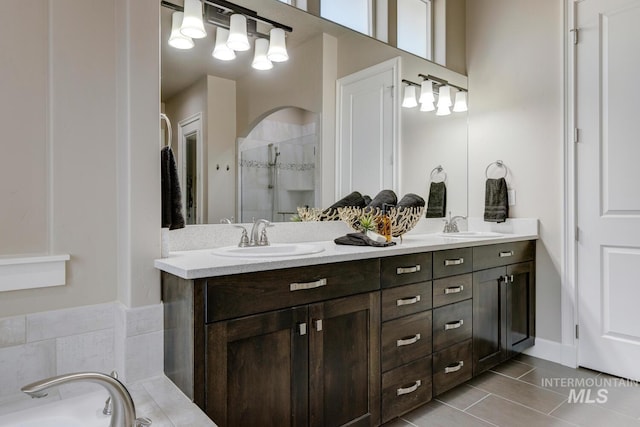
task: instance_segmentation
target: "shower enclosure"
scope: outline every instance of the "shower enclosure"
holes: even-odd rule
[[[285,108],[270,115],[257,124],[246,138],[240,138],[238,142],[240,194],[239,218],[241,222],[251,222],[255,219],[263,218],[275,222],[290,221],[297,212],[297,206],[314,206],[316,195],[316,155],[318,138],[317,131],[317,115],[297,108]]]

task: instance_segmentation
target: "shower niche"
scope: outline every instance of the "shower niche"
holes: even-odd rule
[[[251,222],[256,219],[264,218],[274,222],[288,222],[296,215],[298,206],[315,206],[317,194],[316,187],[318,166],[319,114],[295,107],[285,107],[272,112],[257,123],[245,138],[238,138],[239,183],[238,210],[241,222]]]

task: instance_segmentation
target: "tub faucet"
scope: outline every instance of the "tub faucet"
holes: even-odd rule
[[[271,222],[265,219],[257,219],[254,223],[251,230],[249,246],[268,246],[269,243],[266,232],[266,227],[271,226]],[[264,224],[263,232],[259,234],[260,224]]]
[[[461,219],[463,220],[467,219],[466,217],[462,216],[457,216],[451,217],[451,212],[449,212],[449,220],[444,220],[445,224],[444,226],[443,233],[455,233],[459,232],[457,221],[457,220]]]
[[[112,404],[112,414],[109,427],[136,427],[139,425],[136,419],[135,405],[126,387],[117,379],[105,374],[97,372],[80,372],[61,375],[38,381],[24,386],[21,390],[35,399],[47,396],[46,390],[50,388],[68,383],[77,382],[90,382],[98,384],[102,386],[108,391]]]

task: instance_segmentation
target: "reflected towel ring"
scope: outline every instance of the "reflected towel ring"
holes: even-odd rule
[[[485,175],[488,180],[489,178],[488,172],[491,167],[491,166],[495,165],[499,168],[503,168],[504,170],[504,174],[501,178],[506,178],[508,171],[507,167],[504,163],[503,161],[499,160],[496,161],[491,163],[486,167],[485,171]]]
[[[438,165],[431,171],[430,176],[430,181],[433,182],[446,182],[447,180],[447,173],[446,173],[441,165]],[[440,181],[434,181],[434,177],[436,177],[441,174],[442,174],[442,180]]]
[[[167,128],[168,132],[168,143],[165,147],[171,147],[172,145],[172,130],[171,123],[167,115],[163,113],[160,113],[160,119],[165,121],[166,123]]]

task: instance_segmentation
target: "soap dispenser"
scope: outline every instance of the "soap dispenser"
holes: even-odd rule
[[[379,224],[379,234],[385,237],[386,242],[390,242],[392,239],[391,224],[391,220],[389,214],[389,209],[392,205],[387,204],[383,204],[382,208],[382,212]]]

